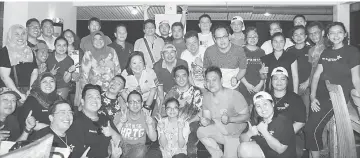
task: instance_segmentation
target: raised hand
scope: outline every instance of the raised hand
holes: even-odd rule
[[[73,73],[76,69],[76,68],[80,67],[80,65],[78,62],[77,64],[70,66],[68,70],[69,73]]]
[[[100,127],[102,128],[102,132],[106,137],[110,137],[112,134],[113,129],[112,128],[110,122],[110,121],[109,119],[107,126]]]
[[[252,136],[259,135],[259,130],[258,132],[257,126],[252,126],[250,122],[249,121],[247,122],[249,126],[249,131],[250,131]]]
[[[120,144],[120,140],[117,144],[112,138],[110,141],[111,145],[112,149],[111,147],[112,155],[111,153],[111,158],[119,158],[122,154],[122,150]]]
[[[257,130],[261,133],[269,132],[268,131],[268,124],[262,121],[257,125]]]
[[[121,123],[123,123],[127,122],[127,108],[123,108],[125,109],[122,109],[120,113],[121,113],[120,120]]]
[[[52,75],[56,75],[57,74],[57,70],[61,67],[57,67],[56,69],[56,63],[54,66],[50,71],[50,72]]]
[[[28,115],[25,121],[26,127],[26,129],[30,131],[31,130],[36,126],[36,120],[32,115],[32,110],[31,110]]]
[[[161,115],[159,113],[156,118],[155,116],[156,121],[157,119],[158,124],[157,125],[159,129],[160,130],[164,130],[165,128],[165,123]]]
[[[188,6],[187,5],[183,5],[182,7],[181,5],[182,11],[188,11]]]
[[[4,128],[4,125],[0,127],[0,141],[2,141],[7,140],[10,135],[10,131],[5,130],[1,130]]]
[[[142,9],[145,11],[149,10],[147,9],[151,7],[147,4],[143,4],[145,5],[142,5]]]
[[[145,110],[144,111],[146,118],[146,122],[148,126],[152,125],[154,121],[152,117],[151,118],[151,113],[149,111]]]

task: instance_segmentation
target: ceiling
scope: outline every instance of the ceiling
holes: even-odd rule
[[[333,11],[332,6],[227,6],[221,5],[223,6],[189,6],[187,20],[197,20],[199,16],[205,13],[209,14],[213,20],[227,20],[231,18],[236,15],[240,15],[245,20],[249,20],[272,21],[276,20],[287,21],[291,21],[296,14],[304,14],[308,21],[332,21],[333,15]],[[127,20],[143,20],[143,12],[142,6],[138,5],[139,6],[77,6],[77,20],[87,20],[93,17],[97,17],[103,20],[112,20],[116,21]],[[165,10],[165,6],[151,6],[148,11],[150,18],[154,18],[154,14],[164,14]],[[139,11],[136,15],[131,14],[131,10],[134,8]],[[265,16],[264,14],[266,11],[272,14],[269,16]]]

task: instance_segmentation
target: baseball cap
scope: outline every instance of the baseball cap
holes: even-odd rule
[[[241,21],[243,25],[242,28],[242,30],[245,30],[245,27],[243,19],[241,16],[235,16],[231,19],[231,23],[235,22],[236,21]]]
[[[170,44],[165,44],[165,45],[162,50],[162,52],[167,51],[176,51],[176,47],[172,44],[168,43]]]
[[[170,24],[168,20],[164,20],[160,22],[159,25],[159,26],[164,24],[168,24],[166,25],[170,26]]]
[[[258,101],[265,99],[273,101],[273,100],[270,94],[264,91],[259,91],[261,92],[256,93],[253,98],[253,99],[254,104]]]
[[[286,76],[287,77],[288,77],[288,73],[286,69],[283,67],[278,67],[274,69],[273,70],[271,74],[271,76],[276,75],[277,75],[281,74]]]
[[[11,94],[15,95],[16,98],[19,99],[21,98],[19,94],[11,89],[6,87],[1,87],[0,90],[0,95],[7,94]]]

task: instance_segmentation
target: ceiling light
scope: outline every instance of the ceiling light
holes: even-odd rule
[[[271,14],[267,12],[263,14],[265,15],[263,16],[270,16]]]
[[[133,7],[131,11],[132,14],[134,15],[138,14],[138,11],[136,7]]]

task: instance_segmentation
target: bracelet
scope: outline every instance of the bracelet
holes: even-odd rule
[[[27,130],[27,128],[24,128],[24,132],[28,133],[29,134],[33,132],[33,129]]]

